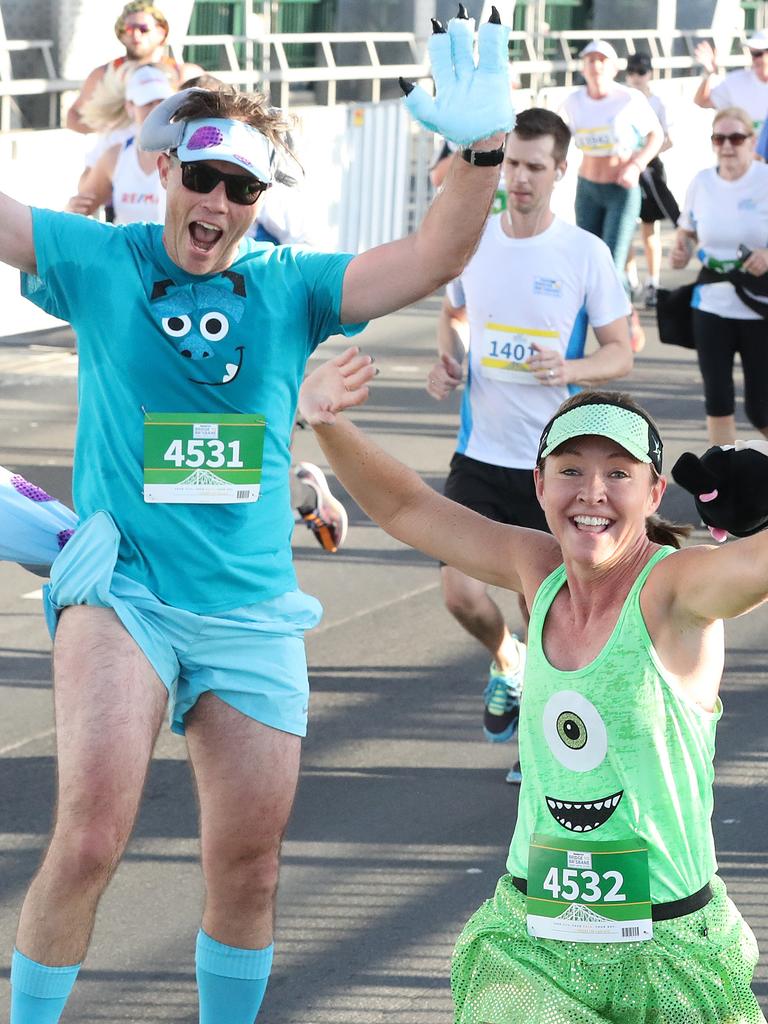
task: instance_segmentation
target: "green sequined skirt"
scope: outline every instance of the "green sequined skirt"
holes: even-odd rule
[[[525,896],[514,887],[510,875],[501,877],[493,898],[482,905],[470,919],[457,942],[451,971],[456,1024],[695,1024],[767,1024],[750,986],[758,955],[756,939],[726,894],[725,884],[718,878],[712,879],[713,899],[703,909],[673,920],[654,923],[654,939],[641,943],[580,943],[531,938],[526,931]]]

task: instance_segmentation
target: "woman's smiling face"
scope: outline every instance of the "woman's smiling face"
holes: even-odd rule
[[[586,435],[566,442],[547,457],[535,471],[537,494],[553,534],[560,543],[564,556],[597,565],[628,551],[644,536],[646,517],[657,510],[666,485],[665,479],[656,475],[649,464],[638,461],[616,442],[602,436]]]

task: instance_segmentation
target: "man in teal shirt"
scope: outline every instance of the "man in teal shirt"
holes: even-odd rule
[[[32,210],[0,194],[0,259],[22,270],[24,292],[43,308],[73,323],[79,338],[79,417],[74,470],[75,505],[81,524],[53,566],[46,601],[53,642],[58,753],[58,800],[52,840],[23,905],[12,965],[12,1024],[55,1024],[59,1019],[90,940],[96,907],[129,839],[161,717],[168,706],[173,729],[185,733],[199,794],[206,899],[196,955],[201,1024],[253,1024],[272,963],[272,929],[279,849],[293,800],[309,696],[302,634],[320,618],[320,604],[297,589],[290,558],[289,437],[306,360],[317,345],[333,333],[355,334],[368,320],[410,304],[459,274],[476,243],[496,189],[505,133],[514,124],[507,85],[507,31],[495,20],[480,29],[480,69],[474,71],[471,22],[460,17],[430,43],[438,98],[406,85],[408,107],[418,118],[465,148],[444,188],[415,234],[358,256],[319,253],[246,241],[288,125],[258,97],[192,90],[168,98],[145,123],[141,146],[159,151],[158,169],[167,194],[166,224],[113,227],[66,214]]]

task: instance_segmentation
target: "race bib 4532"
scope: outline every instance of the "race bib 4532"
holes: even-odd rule
[[[622,942],[647,940],[653,938],[647,846],[632,840],[599,842],[534,834],[529,849],[527,892],[527,926],[529,934],[537,937],[582,942]]]

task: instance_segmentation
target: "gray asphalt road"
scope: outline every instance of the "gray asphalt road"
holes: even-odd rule
[[[324,555],[303,527],[294,538],[300,583],[325,602],[325,621],[308,639],[313,695],[300,792],[285,848],[277,930],[275,970],[260,1019],[267,1024],[446,1024],[451,1020],[447,978],[452,943],[463,922],[496,883],[515,818],[517,792],[503,780],[516,748],[490,748],[480,737],[479,695],[487,668],[485,656],[456,626],[441,606],[437,570],[428,560],[387,538],[350,503],[351,527],[346,545],[337,556]],[[196,813],[182,739],[161,735],[135,837],[101,908],[91,953],[63,1020],[102,1022],[197,1021],[192,958],[202,896],[197,861]],[[7,1017],[9,957],[20,900],[45,843],[52,810],[54,763],[48,638],[41,619],[38,578],[11,564],[0,566],[0,970],[0,1016]],[[731,624],[718,750],[715,825],[721,868],[736,901],[768,949],[768,914],[763,890],[768,862],[765,671],[768,623],[764,609]],[[76,361],[64,333],[0,344],[0,461],[68,501],[74,428]],[[372,401],[356,418],[393,452],[439,487],[453,448],[459,400],[437,405],[424,393],[423,382],[432,359],[435,301],[373,324],[362,340],[382,368]],[[685,448],[705,448],[698,375],[690,353],[664,349],[652,337],[626,386],[659,418],[667,444],[667,467]],[[672,517],[691,518],[691,502],[672,485],[664,508]],[[321,457],[310,433],[297,433],[296,457],[319,461]],[[768,1009],[768,969],[761,963],[755,989]],[[516,603],[502,595],[514,623]],[[342,350],[335,339],[324,352]]]

